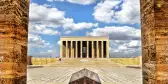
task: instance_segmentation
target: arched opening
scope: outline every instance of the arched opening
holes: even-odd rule
[[[0,29],[1,27],[0,33],[1,41],[0,45],[2,45],[0,48],[1,49],[0,53],[1,59],[1,64],[3,67],[0,71],[5,71],[7,70],[13,74],[11,74],[4,72],[6,76],[2,76],[0,82],[7,83],[13,83],[20,82],[25,83],[26,77],[25,72],[26,74],[26,61],[27,57],[28,25],[28,8],[29,10],[28,4],[29,4],[28,0],[19,1],[2,0],[0,5],[3,9],[0,9],[1,14],[0,17]],[[141,16],[142,38],[143,72],[143,83],[147,84],[148,83],[160,83],[158,84],[166,83],[167,79],[167,74],[168,70],[167,61],[167,32],[168,34],[167,25],[167,1],[163,0],[148,0],[150,1],[140,0],[141,8]],[[34,33],[29,35],[29,43],[32,42],[31,46],[34,46],[33,43],[37,43],[36,47],[40,47],[39,50],[48,51],[46,52],[36,52],[39,51],[35,48],[30,50],[34,52],[40,53],[40,56],[38,53],[37,57],[42,56],[42,57],[48,55],[48,57],[54,56],[57,57],[59,56],[53,52],[55,51],[49,50],[45,50],[45,46],[56,46],[51,44],[46,41],[50,39],[54,40],[56,39],[51,39],[52,35],[62,35],[57,31],[53,31],[53,26],[60,27],[59,23],[60,25],[70,30],[62,31],[68,34],[72,32],[71,30],[86,29],[93,27],[97,27],[97,29],[93,29],[91,32],[87,32],[88,35],[97,35],[97,31],[99,36],[101,34],[106,35],[109,31],[108,29],[115,29],[115,27],[98,27],[98,24],[92,23],[75,23],[73,19],[64,17],[65,13],[56,9],[49,5],[43,4],[30,3],[30,7],[35,8],[42,9],[44,10],[32,10],[34,14],[29,15],[35,15],[34,17],[30,17],[30,19],[39,23],[34,23],[30,26],[37,28],[29,32]],[[110,2],[109,0],[105,3],[103,3],[107,0],[103,0],[101,3],[96,2],[92,2],[82,3],[82,5],[86,5],[95,3],[99,4],[94,8],[95,10],[93,14],[95,19],[101,22],[103,21],[109,23],[114,21],[116,22],[121,21],[121,23],[126,23],[128,18],[119,20],[124,17],[116,18],[123,14],[123,11],[117,12],[113,15],[117,15],[112,17],[114,11],[109,14],[109,10],[105,11],[105,10],[101,11],[101,9],[106,8],[110,8],[110,10],[116,9],[116,11],[122,10],[122,7],[126,6],[133,7],[134,4],[129,5],[127,4],[120,6],[117,6],[111,9],[111,7],[100,7],[103,6],[109,6]],[[114,69],[106,69],[100,68],[101,71],[109,72]],[[38,37],[38,34],[46,34],[51,36],[47,37],[43,35]],[[116,39],[124,33],[119,32],[115,35],[118,35]],[[70,3],[81,4],[80,2],[71,1]],[[103,13],[106,15],[111,16],[102,18]],[[138,39],[135,33],[132,37],[135,39]],[[67,44],[70,46],[67,48],[71,48],[69,42],[63,44],[63,46]],[[124,1],[120,2],[115,3],[120,5],[124,3]],[[129,13],[134,15],[137,10],[133,10],[133,12]],[[46,63],[47,58],[40,59],[40,63],[45,59]],[[83,15],[83,20],[89,19]],[[131,29],[132,27],[125,26],[126,28]],[[127,38],[127,35],[124,35],[123,39]],[[20,78],[15,79],[16,74]],[[125,47],[121,46],[120,49],[125,49]],[[56,17],[57,13],[61,17]],[[114,32],[111,32],[110,35],[115,34]],[[119,52],[119,50],[114,50],[114,52]],[[75,53],[79,55],[78,57],[82,55],[79,53]],[[117,27],[117,29],[122,29],[121,27]],[[49,28],[51,30],[46,30],[45,28]],[[76,33],[82,33],[80,30]],[[122,43],[120,40],[120,42],[116,41],[116,43]],[[69,53],[69,56],[72,56],[72,53]],[[47,38],[44,40],[40,37]],[[80,63],[78,60],[74,62]],[[66,63],[74,63],[70,61]],[[12,77],[9,81],[8,77]],[[37,17],[42,15],[42,18]],[[64,73],[65,76],[69,73]],[[50,14],[50,16],[46,15],[44,14]],[[57,23],[56,25],[51,22]],[[112,77],[109,73],[108,76]],[[46,0],[50,2],[52,0]],[[52,10],[55,13],[51,13]],[[137,18],[131,20],[129,21],[135,20]],[[44,22],[48,20],[50,22]],[[108,31],[108,32],[102,31],[104,30]],[[78,7],[82,10],[83,8]],[[41,21],[38,22],[38,20],[43,20]],[[73,8],[78,8],[77,6]],[[134,18],[133,16],[129,18]],[[41,23],[46,23],[42,25]],[[109,38],[114,38],[113,36]],[[98,53],[93,53],[96,55]],[[89,14],[89,11],[86,13]],[[119,24],[113,23],[117,25]],[[58,44],[60,43],[58,40]],[[89,45],[91,44],[89,41]],[[75,27],[72,29],[70,28]],[[133,30],[137,31],[136,29]],[[125,1],[130,1],[126,0]],[[80,12],[75,12],[78,13]],[[102,25],[104,24],[99,24]],[[132,32],[127,32],[130,33]],[[76,35],[78,34],[73,34]],[[128,38],[131,39],[133,38]],[[60,53],[63,54],[65,53]],[[52,61],[54,60],[49,60]]]

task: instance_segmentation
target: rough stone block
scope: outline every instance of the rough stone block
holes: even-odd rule
[[[5,84],[26,84],[26,80],[27,64],[27,48],[28,30],[28,13],[29,5],[28,0],[0,0],[0,53],[1,61],[2,61],[0,65],[0,83]]]
[[[165,76],[166,72],[168,72],[168,54],[165,52],[168,52],[168,26],[167,22],[168,16],[168,1],[164,0],[142,0],[140,1],[141,5],[141,16],[142,34],[142,43],[143,51],[142,49],[143,67],[143,83],[146,84],[167,84],[168,78],[166,77]],[[152,69],[151,67],[150,65],[152,65]]]

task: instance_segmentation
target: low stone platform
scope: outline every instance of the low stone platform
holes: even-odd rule
[[[83,66],[83,67],[87,66],[85,67],[89,66],[91,67],[94,66],[102,66],[106,67],[104,66],[110,67],[108,66],[115,67],[124,67],[120,64],[115,63],[111,61],[109,60],[111,59],[103,58],[99,59],[101,58],[95,58],[89,59],[85,58],[87,59],[81,59],[79,58],[75,59],[71,58],[73,59],[62,59],[62,61],[58,61],[54,63],[51,63],[43,66],[57,67],[57,66],[61,67],[60,66],[64,67],[62,66],[67,67],[78,67]]]
[[[37,68],[42,68],[44,66],[38,65],[28,65],[27,67],[28,69]]]

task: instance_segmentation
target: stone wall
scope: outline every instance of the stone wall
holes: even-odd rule
[[[28,17],[29,1],[27,0],[0,0],[0,56],[2,59],[3,57],[2,62],[0,65],[0,74],[1,72],[0,79],[0,83],[5,84],[26,84],[26,80],[27,62],[27,51],[28,33]]]
[[[142,50],[143,68],[143,84],[167,84],[168,82],[168,78],[165,76],[167,75],[168,77],[168,65],[167,67],[168,61],[167,59],[168,55],[168,22],[167,24],[168,16],[168,1],[164,0],[142,0],[140,1],[141,7],[141,17],[142,35]]]

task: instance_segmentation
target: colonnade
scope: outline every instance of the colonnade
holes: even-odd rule
[[[71,41],[65,40],[61,40],[60,43],[60,54],[61,58],[109,58],[109,42],[107,41],[103,41],[99,40],[95,41],[80,41],[82,40],[78,41],[72,40]]]

